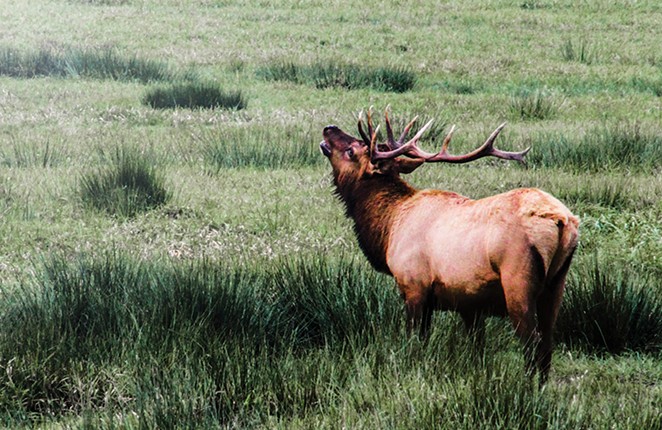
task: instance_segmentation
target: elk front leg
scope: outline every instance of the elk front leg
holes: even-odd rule
[[[434,299],[428,294],[407,294],[403,294],[405,300],[407,319],[407,331],[410,336],[413,333],[414,329],[419,328],[419,334],[422,339],[427,339],[431,325],[432,315],[434,308]]]

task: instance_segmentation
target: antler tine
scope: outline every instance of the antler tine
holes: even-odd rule
[[[452,136],[457,126],[453,125],[452,125],[450,130],[444,140],[443,143],[441,151],[443,153],[447,152]]]
[[[452,135],[455,130],[455,126],[453,126],[444,140],[441,150],[435,154],[429,153],[420,149],[417,145],[418,141],[424,132],[428,129],[432,122],[431,119],[410,141],[394,150],[383,152],[379,152],[377,147],[372,153],[372,161],[383,159],[391,159],[403,154],[409,157],[421,159],[431,162],[466,163],[484,157],[491,156],[502,159],[524,162],[524,157],[530,149],[530,147],[521,152],[512,152],[504,151],[494,148],[494,143],[497,137],[506,124],[504,123],[497,127],[488,138],[480,147],[469,153],[462,155],[452,155],[448,153],[448,149]]]
[[[401,147],[403,145],[407,135],[414,124],[417,120],[419,116],[415,116],[407,125],[396,143],[396,147],[393,149]]]
[[[374,133],[373,130],[372,114],[373,108],[371,105],[367,113],[368,133],[368,135],[372,138]]]
[[[490,156],[503,159],[524,162],[524,157],[530,149],[530,147],[521,152],[512,152],[504,151],[494,148],[494,143],[496,138],[505,126],[507,124],[504,122],[496,128],[484,143],[480,147],[469,153],[457,156],[449,154],[446,150],[448,146],[445,140],[441,151],[431,157],[422,157],[428,162],[466,163],[483,157]]]
[[[394,138],[392,129],[390,121],[388,115],[389,106],[388,105],[385,111],[385,119],[388,145],[390,149],[395,149],[397,148],[397,144]]]
[[[371,156],[377,152],[378,151],[377,146],[377,134],[379,130],[380,125],[378,125],[374,131],[372,138],[370,142],[369,149]]]
[[[366,146],[370,146],[371,142],[371,138],[367,136],[363,129],[363,112],[362,110],[359,114],[358,123],[358,129],[361,136]]]
[[[435,154],[429,154],[419,149],[416,144],[420,138],[431,125],[434,120],[431,120],[423,126],[411,140],[399,147],[390,151],[380,152],[377,147],[372,153],[372,160],[374,161],[382,159],[387,159],[394,158],[400,155],[405,154],[414,158],[426,158],[435,156]]]

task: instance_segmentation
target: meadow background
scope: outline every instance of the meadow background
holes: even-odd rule
[[[164,0],[1,0],[0,5],[0,425],[9,428],[385,428],[662,429],[662,50],[662,5],[656,1],[477,0],[440,2]],[[459,153],[479,145],[500,122],[509,121],[496,145],[509,151],[531,146],[527,167],[486,159],[464,166],[430,165],[408,177],[415,186],[444,188],[477,198],[522,186],[538,186],[563,200],[582,220],[580,241],[559,321],[551,381],[542,389],[526,381],[520,349],[506,321],[489,320],[486,350],[477,350],[454,314],[435,314],[431,339],[426,344],[405,335],[403,308],[393,280],[375,273],[363,260],[341,206],[332,193],[329,165],[318,149],[322,128],[332,122],[354,133],[357,113],[374,105],[377,118],[388,105],[399,128],[414,115],[437,120],[422,144],[431,151],[451,124],[458,124],[452,149]]]

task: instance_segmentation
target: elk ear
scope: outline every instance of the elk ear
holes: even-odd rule
[[[417,168],[424,163],[425,160],[421,159],[416,159],[396,158],[398,159],[381,160],[374,164],[370,163],[371,168],[369,170],[370,174],[390,175],[403,173],[406,174],[413,172]]]
[[[426,161],[421,158],[412,159],[404,158],[398,158],[394,160],[394,164],[393,169],[400,173],[407,174],[412,172],[420,166]]]

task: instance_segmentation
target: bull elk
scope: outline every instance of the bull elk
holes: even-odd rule
[[[418,327],[423,338],[429,332],[433,309],[457,311],[469,330],[482,330],[484,316],[508,316],[519,339],[524,343],[527,368],[532,377],[538,370],[541,384],[546,381],[551,365],[553,329],[562,299],[566,277],[578,240],[579,220],[556,198],[538,189],[525,187],[475,201],[451,191],[415,189],[399,176],[410,173],[423,164],[432,162],[465,163],[487,156],[522,162],[528,149],[521,152],[507,152],[494,148],[494,142],[505,124],[498,127],[480,147],[464,155],[452,155],[448,151],[453,129],[447,135],[439,153],[428,153],[416,145],[432,121],[423,126],[410,141],[404,142],[416,118],[407,125],[397,141],[394,137],[387,111],[385,115],[386,143],[377,143],[378,127],[374,129],[370,111],[367,116],[367,134],[363,118],[359,116],[358,129],[362,139],[355,138],[333,125],[324,128],[320,149],[331,163],[336,194],[345,205],[347,216],[352,219],[360,247],[375,270],[394,276],[406,306],[408,331]]]

